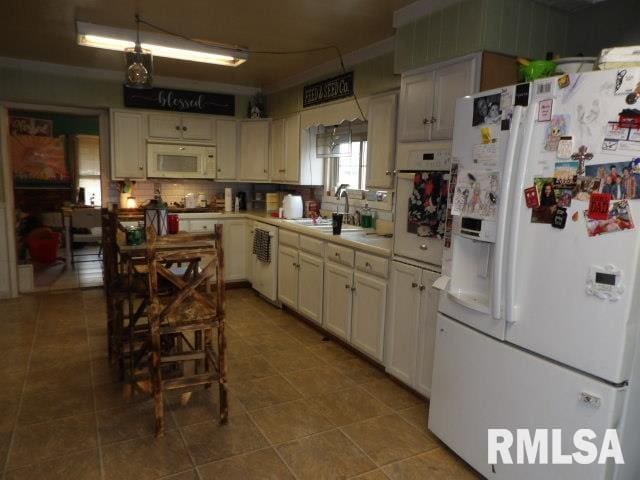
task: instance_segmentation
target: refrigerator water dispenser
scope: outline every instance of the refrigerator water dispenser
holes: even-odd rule
[[[493,256],[494,244],[467,237],[462,235],[454,234],[452,247],[454,252],[451,268],[451,278],[447,294],[455,302],[480,313],[491,314],[492,271],[491,267]]]

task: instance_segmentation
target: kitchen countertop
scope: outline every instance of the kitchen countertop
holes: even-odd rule
[[[376,255],[391,257],[393,239],[373,234],[374,229],[364,229],[357,231],[347,232],[343,231],[341,235],[333,235],[331,231],[303,225],[284,219],[275,218],[263,211],[229,212],[204,212],[200,211],[188,212],[183,211],[178,213],[180,218],[187,220],[196,219],[233,219],[244,218],[269,224],[305,235],[345,246]]]

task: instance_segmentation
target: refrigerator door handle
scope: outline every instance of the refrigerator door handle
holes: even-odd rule
[[[508,323],[515,323],[516,319],[514,314],[515,306],[515,284],[517,272],[517,256],[515,247],[518,243],[519,228],[521,217],[521,211],[522,199],[526,169],[530,154],[530,148],[532,139],[535,129],[535,116],[537,113],[537,106],[533,105],[527,111],[525,126],[524,140],[521,147],[521,154],[515,169],[517,173],[515,179],[512,191],[513,192],[509,202],[512,206],[512,215],[509,236],[509,251],[507,265],[505,296],[505,321]]]
[[[492,291],[491,308],[492,317],[498,321],[502,316],[502,310],[504,283],[504,264],[506,236],[506,223],[510,202],[508,201],[509,197],[511,182],[511,178],[515,161],[522,114],[524,109],[521,105],[514,108],[511,124],[511,130],[507,144],[505,160],[501,181],[500,198],[500,206],[498,214],[498,224],[495,248],[495,260],[493,264],[493,274],[494,282]]]

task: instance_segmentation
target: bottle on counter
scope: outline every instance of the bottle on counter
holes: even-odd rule
[[[367,203],[365,203],[365,205],[363,209],[362,208],[361,219],[361,226],[364,228],[372,228],[372,212]]]

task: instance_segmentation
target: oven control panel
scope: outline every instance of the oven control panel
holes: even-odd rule
[[[410,164],[421,170],[432,171],[448,171],[451,167],[451,156],[449,150],[416,150],[409,152],[409,160]]]

